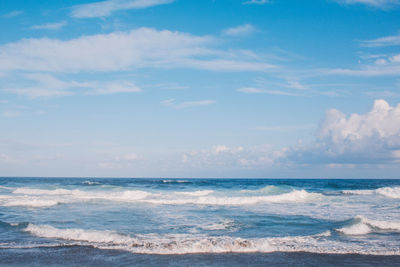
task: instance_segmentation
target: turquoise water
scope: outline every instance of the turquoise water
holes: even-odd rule
[[[118,265],[141,259],[155,265],[166,264],[165,259],[174,259],[182,265],[191,265],[193,257],[199,260],[204,255],[214,255],[205,259],[228,257],[220,263],[255,264],[279,262],[270,259],[281,260],[284,253],[288,261],[297,255],[306,255],[306,262],[318,264],[319,255],[342,255],[338,262],[346,256],[350,265],[362,261],[373,263],[378,256],[377,264],[387,261],[389,265],[399,263],[400,249],[400,180],[318,180],[304,179],[300,180],[280,179],[114,179],[72,178],[0,178],[0,264],[26,264],[48,260],[45,264],[57,264],[57,259],[64,259],[87,250],[84,256],[74,257],[74,264],[87,264],[91,262],[87,255],[96,255],[95,260],[108,264],[107,260],[117,258],[112,264]],[[49,260],[49,250],[56,255]],[[59,261],[61,265],[69,262]],[[213,262],[202,262],[208,265]]]

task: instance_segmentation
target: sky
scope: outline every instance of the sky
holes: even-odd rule
[[[121,177],[155,177],[320,178],[400,178],[400,0],[141,0],[71,1],[1,0],[0,9],[0,176]]]

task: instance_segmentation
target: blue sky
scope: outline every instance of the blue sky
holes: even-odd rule
[[[312,1],[254,0],[118,0],[96,1],[14,1],[0,1],[0,176],[188,177],[378,177],[399,177],[400,165],[400,23],[400,0],[317,0]]]

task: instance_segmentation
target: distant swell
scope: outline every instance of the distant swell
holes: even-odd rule
[[[37,225],[29,224],[25,230],[26,231],[38,237],[76,241],[81,242],[81,245],[91,245],[98,248],[105,249],[120,249],[129,251],[133,253],[160,254],[214,253],[223,253],[234,252],[238,253],[259,252],[300,252],[323,253],[338,253],[345,254],[350,253],[384,255],[400,255],[399,248],[377,247],[372,250],[366,250],[363,246],[330,240],[330,232],[326,232],[318,235],[304,236],[294,236],[270,238],[256,238],[248,239],[223,236],[191,235],[186,234],[164,235],[151,234],[131,236],[122,234],[112,231],[84,230],[85,229],[60,229],[46,225]]]

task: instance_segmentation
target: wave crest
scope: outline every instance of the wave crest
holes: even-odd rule
[[[368,219],[362,216],[356,216],[353,220],[353,224],[339,229],[337,229],[337,231],[347,235],[363,235],[368,234],[374,232],[384,231],[399,232],[400,230],[400,222],[389,221],[375,220]]]
[[[37,225],[29,224],[25,230],[33,235],[41,237],[67,240],[81,242],[80,245],[90,245],[102,249],[119,249],[129,251],[133,253],[154,254],[177,254],[200,253],[226,253],[233,252],[238,253],[261,252],[265,253],[272,252],[300,252],[323,253],[334,253],[345,254],[350,253],[384,255],[400,255],[400,252],[397,247],[390,248],[385,245],[368,250],[363,246],[359,244],[353,244],[331,240],[329,231],[320,234],[308,236],[295,236],[268,238],[252,238],[248,239],[225,236],[192,235],[186,234],[165,235],[147,234],[132,236],[122,234],[111,231],[85,230],[83,229],[60,229],[46,225]]]
[[[341,192],[342,194],[353,195],[369,195],[378,194],[389,198],[393,198],[397,199],[400,198],[400,187],[383,187],[373,190],[342,190]]]

